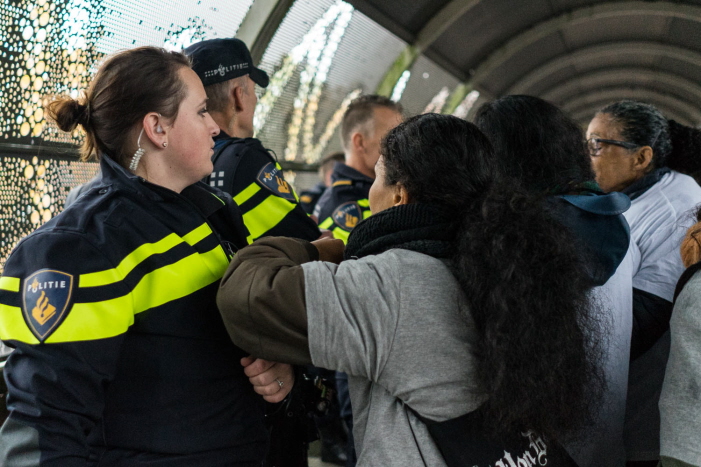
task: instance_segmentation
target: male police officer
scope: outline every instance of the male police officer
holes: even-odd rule
[[[208,98],[207,106],[210,114],[221,130],[215,140],[214,169],[209,181],[211,185],[230,193],[242,211],[245,224],[250,233],[249,243],[264,235],[291,236],[311,241],[317,239],[321,234],[318,228],[299,205],[297,195],[284,178],[280,165],[258,139],[254,138],[253,118],[257,101],[255,85],[266,88],[270,80],[265,72],[253,66],[251,55],[245,44],[236,38],[204,40],[187,48],[184,52],[191,57],[194,70],[203,82]]]
[[[357,98],[351,102],[343,117],[341,129],[341,137],[346,159],[345,164],[337,163],[331,176],[332,184],[324,193],[315,207],[314,214],[321,228],[331,230],[335,238],[347,241],[350,232],[360,220],[367,218],[370,214],[368,198],[369,190],[375,178],[375,165],[379,158],[381,141],[387,132],[399,124],[403,119],[401,105],[385,97],[374,95],[366,95]]]
[[[303,210],[293,189],[287,182],[277,161],[258,139],[254,138],[253,118],[257,100],[255,86],[267,87],[269,79],[266,73],[253,65],[249,50],[240,39],[229,38],[202,41],[187,48],[185,52],[192,60],[193,69],[202,81],[208,98],[207,105],[209,113],[221,130],[215,138],[214,167],[208,184],[230,193],[242,211],[244,223],[249,231],[248,244],[263,236],[290,236],[310,241],[318,239],[321,234],[317,225]],[[297,394],[292,404],[283,410],[275,409],[276,417],[271,417],[271,445],[265,465],[272,465],[289,467],[306,466],[306,417],[301,413],[300,398]],[[296,393],[304,390],[305,385],[295,384]],[[294,413],[294,418],[286,417],[287,413]]]

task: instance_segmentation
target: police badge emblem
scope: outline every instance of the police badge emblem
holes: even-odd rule
[[[332,219],[338,226],[347,231],[351,231],[362,219],[362,212],[359,206],[356,202],[347,202],[340,205],[332,214]]]
[[[270,162],[261,169],[257,177],[258,182],[264,187],[271,191],[276,195],[294,203],[296,200],[291,187],[285,179],[281,171],[276,167],[274,163]]]
[[[60,271],[45,269],[35,272],[25,279],[23,289],[22,311],[28,327],[40,342],[44,342],[57,328],[64,318],[69,307],[70,299],[72,294],[73,276]]]

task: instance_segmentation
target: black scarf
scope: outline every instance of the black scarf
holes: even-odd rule
[[[621,191],[628,196],[632,201],[643,194],[661,179],[663,176],[671,171],[668,167],[664,167],[653,170]]]
[[[422,253],[438,258],[449,258],[454,250],[454,243],[457,230],[456,214],[453,210],[434,205],[424,204],[408,204],[393,207],[380,212],[359,223],[350,234],[346,248],[344,258],[347,259],[379,254],[390,249],[396,248],[405,249]]]

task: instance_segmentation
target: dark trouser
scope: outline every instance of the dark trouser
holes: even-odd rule
[[[353,420],[351,403],[348,386],[348,378],[346,374],[342,372],[336,372],[336,385],[339,403],[340,405],[340,414],[348,430],[347,458],[346,467],[355,467],[357,461],[357,457],[354,444],[353,429]]]

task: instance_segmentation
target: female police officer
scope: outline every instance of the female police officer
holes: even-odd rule
[[[0,284],[0,338],[16,349],[6,364],[10,416],[0,432],[0,454],[7,465],[76,466],[94,465],[167,466],[261,465],[266,443],[262,403],[238,363],[247,354],[230,343],[215,304],[216,287],[234,251],[244,245],[247,232],[230,197],[197,181],[211,173],[212,138],[219,130],[207,112],[204,88],[184,55],[146,46],[116,54],[101,66],[82,102],[67,98],[51,103],[50,110],[62,131],[72,131],[80,124],[86,133],[82,157],[100,155],[102,179],[64,212],[21,241],[8,260]],[[260,392],[282,398],[292,385],[290,368],[276,366],[255,381]]]

